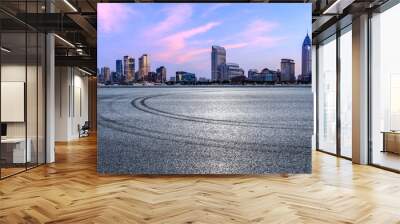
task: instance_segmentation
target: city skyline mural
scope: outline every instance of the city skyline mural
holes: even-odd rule
[[[236,4],[206,4],[202,3],[180,4],[161,3],[129,4],[98,3],[98,28],[97,127],[97,171],[102,174],[257,174],[280,173],[311,173],[311,142],[313,131],[313,111],[311,38],[307,32],[311,27],[311,4],[262,4],[258,3]]]
[[[310,5],[293,4],[289,5],[281,4],[235,4],[229,3],[199,4],[137,4],[115,3],[111,4],[98,4],[98,33],[98,43],[101,47],[98,53],[98,68],[109,67],[111,72],[116,70],[116,60],[123,60],[124,55],[133,58],[136,70],[139,68],[139,58],[144,55],[148,56],[150,70],[155,72],[157,68],[164,66],[166,70],[166,80],[176,76],[176,71],[185,71],[196,74],[197,78],[212,79],[211,62],[210,57],[213,45],[223,47],[226,51],[226,62],[237,64],[244,72],[246,76],[249,70],[256,70],[260,71],[266,68],[276,71],[281,69],[281,59],[286,58],[294,60],[295,77],[301,74],[301,54],[303,40],[311,29],[309,10]]]

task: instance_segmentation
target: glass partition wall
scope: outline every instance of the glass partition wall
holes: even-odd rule
[[[336,135],[337,131],[336,126],[336,83],[337,79],[336,68],[336,35],[334,35],[319,44],[317,53],[318,55],[317,59],[318,69],[318,109],[318,149],[324,151],[335,154],[336,152]]]
[[[351,33],[352,28],[350,24],[349,26],[342,30],[339,41],[340,42],[339,55],[340,84],[339,90],[340,98],[340,104],[339,108],[340,114],[340,155],[348,158],[352,158],[352,31]]]
[[[0,11],[0,45],[1,49],[0,66],[1,95],[0,99],[1,103],[0,107],[1,133],[0,156],[0,179],[4,178],[37,166],[41,164],[45,163],[45,51],[45,35],[17,18],[19,16],[29,13],[39,13],[43,8],[43,2],[39,1],[13,1],[14,5],[8,1],[0,2],[0,7],[4,6],[13,7],[17,10],[15,16],[4,11]]]
[[[319,43],[317,49],[317,83],[318,87],[317,96],[317,148],[318,150],[350,159],[352,156],[352,100],[352,45],[351,24],[344,28],[328,38]]]
[[[369,125],[369,164],[394,171],[400,172],[400,68],[399,64],[400,52],[400,33],[396,28],[400,19],[400,4],[393,1],[389,1],[373,11],[369,19],[369,30],[368,34],[369,44],[369,89],[368,93],[369,103]],[[349,159],[352,157],[352,29],[351,24],[335,33],[336,34],[317,44],[317,126],[317,149],[332,154]]]
[[[384,11],[373,15],[371,19],[371,67],[370,100],[370,139],[372,143],[370,151],[370,163],[382,167],[398,171],[400,171],[400,67],[399,63],[400,55],[400,33],[397,27],[400,20],[400,3]]]

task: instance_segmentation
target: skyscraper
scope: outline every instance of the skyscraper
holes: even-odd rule
[[[119,76],[117,72],[111,72],[110,81],[111,83],[115,83],[119,82]]]
[[[139,79],[142,80],[149,80],[148,75],[150,71],[150,62],[149,58],[147,54],[143,54],[139,59]]]
[[[219,66],[225,64],[226,62],[226,52],[225,48],[218,46],[212,46],[211,59],[211,77],[212,81],[217,81],[221,80],[221,76],[218,71]]]
[[[135,59],[131,57],[128,60],[128,74],[127,81],[129,82],[134,81],[135,64]]]
[[[234,63],[225,63],[227,64],[223,64],[218,67],[219,76],[218,80],[221,81],[229,81],[238,76],[244,76],[244,70],[241,68],[240,68],[238,64]]]
[[[156,69],[157,76],[157,80],[155,81],[159,82],[164,83],[166,82],[166,68],[163,66],[162,66]]]
[[[100,69],[98,69],[98,75],[99,73],[98,79],[98,83],[104,83],[104,69],[102,68]]]
[[[123,65],[122,60],[116,60],[116,73],[119,80],[121,80],[121,79],[123,75]]]
[[[281,59],[281,82],[287,82],[285,83],[295,82],[295,65],[294,60],[290,59]]]
[[[135,65],[134,58],[133,58],[129,56],[124,56],[124,72],[123,70],[125,80],[129,82],[134,80],[133,79],[135,70]]]
[[[311,81],[312,61],[311,63],[312,58],[311,51],[311,40],[308,34],[308,32],[303,42],[302,49],[302,74],[301,74],[304,81]]]
[[[103,67],[101,73],[103,74],[102,77],[103,75],[102,79],[103,77],[103,82],[108,83],[106,82],[110,82],[112,81],[111,78],[111,72],[109,67]]]
[[[129,56],[124,56],[123,59],[123,72],[124,80],[127,80],[127,76],[129,75],[127,75],[128,69],[128,60]]]

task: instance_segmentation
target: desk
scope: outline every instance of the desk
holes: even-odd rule
[[[1,139],[2,149],[2,154],[6,151],[10,150],[9,146],[12,146],[11,150],[12,154],[12,163],[22,163],[31,162],[31,140],[29,137],[27,140],[28,143],[25,152],[25,138],[4,138],[6,139]],[[2,148],[5,147],[5,149]]]
[[[383,133],[383,151],[381,152],[390,152],[398,154],[400,154],[400,131],[385,131],[380,133]]]

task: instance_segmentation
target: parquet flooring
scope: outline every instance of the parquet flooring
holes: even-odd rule
[[[349,161],[318,152],[313,152],[313,174],[309,175],[226,176],[101,176],[96,173],[96,141],[94,136],[73,142],[57,144],[56,151],[56,163],[40,167],[0,181],[0,223],[217,223],[386,223],[400,223],[400,175],[368,166],[354,165]]]

